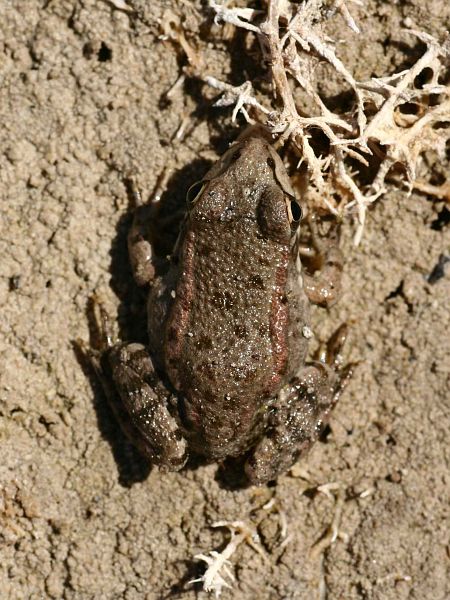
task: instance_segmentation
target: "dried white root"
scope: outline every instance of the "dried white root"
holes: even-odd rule
[[[339,528],[342,516],[342,512],[345,500],[345,489],[339,484],[332,484],[326,484],[317,488],[320,491],[328,497],[331,497],[330,490],[336,491],[336,502],[334,514],[332,522],[327,529],[325,535],[311,548],[310,557],[313,561],[322,555],[326,549],[336,542],[339,536],[348,542],[347,537],[345,533],[341,532]]]
[[[222,552],[210,551],[209,555],[201,554],[196,555],[194,558],[205,561],[208,566],[204,574],[199,578],[191,581],[190,583],[203,582],[203,589],[208,592],[214,592],[216,597],[219,598],[224,588],[231,588],[231,583],[236,579],[230,569],[231,565],[230,558],[242,543],[246,542],[266,560],[268,560],[260,544],[259,537],[255,527],[242,521],[221,521],[213,524],[212,527],[225,527],[229,529],[231,533],[231,538],[227,545]]]
[[[357,498],[364,499],[368,497],[374,493],[375,487],[369,487],[358,494],[358,496],[345,500],[346,489],[340,482],[330,482],[316,487],[317,491],[323,494],[328,498],[335,501],[334,511],[332,520],[321,537],[312,547],[310,551],[309,558],[313,561],[317,561],[318,571],[318,596],[319,600],[325,600],[327,597],[327,590],[324,565],[325,561],[326,551],[339,539],[348,544],[349,535],[341,530],[341,524],[345,502],[353,501]]]
[[[248,81],[237,87],[227,84],[218,80],[211,76],[207,76],[204,81],[212,87],[224,93],[219,100],[215,102],[215,106],[219,107],[223,107],[235,105],[232,114],[232,121],[235,121],[238,113],[241,112],[248,123],[254,123],[245,108],[245,105],[252,106],[258,109],[267,116],[271,112],[257,101],[252,94],[253,90],[251,82]]]
[[[319,600],[325,600],[327,596],[327,589],[325,577],[324,563],[326,550],[340,538],[348,543],[348,535],[340,530],[340,526],[345,499],[345,490],[340,483],[329,483],[318,486],[317,490],[325,495],[329,498],[334,499],[332,491],[336,493],[336,501],[333,518],[331,523],[327,528],[321,539],[313,545],[310,551],[310,560],[318,562],[318,596]]]
[[[416,179],[413,183],[413,187],[418,190],[427,194],[446,201],[446,202],[450,203],[450,180],[440,185],[433,185]]]
[[[237,27],[240,27],[256,33],[260,32],[257,27],[251,24],[252,19],[262,12],[249,8],[239,8],[229,9],[213,0],[210,0],[209,5],[216,13],[215,23],[222,21],[227,22]]]
[[[269,0],[266,18],[260,23],[262,13],[248,9],[227,7],[214,1],[209,3],[216,15],[216,21],[223,21],[255,33],[260,41],[265,62],[270,65],[275,98],[281,106],[274,110],[271,97],[265,104],[256,99],[250,81],[235,88],[211,78],[204,78],[206,82],[225,93],[217,104],[221,106],[234,105],[233,121],[240,111],[248,122],[254,122],[248,111],[254,112],[257,121],[278,139],[279,145],[289,139],[297,150],[302,162],[306,162],[310,176],[309,197],[316,207],[325,205],[329,211],[340,217],[355,209],[359,220],[354,243],[359,243],[363,231],[367,207],[385,192],[385,180],[393,165],[403,166],[409,189],[413,187],[420,156],[429,149],[442,153],[450,136],[448,125],[450,121],[450,86],[440,85],[439,79],[450,56],[450,43],[447,37],[442,44],[426,33],[414,31],[404,32],[419,38],[426,46],[426,51],[410,69],[393,75],[364,82],[357,82],[336,54],[333,43],[323,32],[323,22],[328,10],[323,0],[307,0],[300,4],[282,0]],[[315,89],[314,68],[319,60],[328,62],[355,93],[355,109],[349,113],[338,115],[329,110]],[[371,184],[363,188],[352,170],[350,159],[368,167],[374,152],[380,154],[380,162]],[[294,95],[296,87],[301,88],[310,100],[310,116],[300,114]],[[344,0],[336,0],[334,6],[355,33],[360,32]],[[325,135],[330,144],[328,154],[317,156],[313,146],[318,132]],[[421,86],[416,86],[416,77],[428,73],[428,82]],[[410,106],[417,109],[408,113]],[[430,105],[430,95],[434,105]]]

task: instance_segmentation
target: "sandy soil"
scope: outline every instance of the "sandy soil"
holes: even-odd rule
[[[0,149],[1,215],[0,342],[0,594],[2,598],[150,599],[207,597],[189,581],[203,573],[203,564],[192,557],[198,553],[223,548],[230,534],[210,526],[220,519],[256,522],[267,561],[245,543],[231,559],[237,580],[227,599],[319,599],[319,586],[325,586],[328,599],[442,599],[450,597],[449,556],[450,481],[448,448],[450,361],[450,270],[432,284],[426,280],[442,253],[450,254],[449,212],[441,203],[393,189],[370,213],[361,247],[352,247],[350,224],[343,231],[347,263],[344,296],[335,309],[315,312],[315,334],[324,339],[343,320],[352,323],[348,359],[361,361],[324,437],[305,460],[271,487],[234,490],[224,485],[216,464],[164,475],[143,461],[124,439],[97,384],[83,369],[74,349],[74,339],[90,340],[86,304],[96,290],[114,316],[118,311],[121,335],[136,340],[143,328],[136,318],[142,300],[131,281],[124,237],[130,219],[125,181],[132,173],[141,189],[150,194],[166,164],[174,171],[164,189],[178,199],[239,132],[229,123],[229,111],[212,108],[196,82],[188,82],[168,102],[164,94],[179,76],[184,60],[172,43],[160,41],[157,21],[169,7],[184,23],[189,39],[201,49],[210,73],[241,84],[243,71],[260,74],[252,56],[236,61],[242,38],[236,36],[223,41],[221,29],[212,25],[200,3],[134,0],[140,18],[131,18],[101,0],[0,0]],[[411,64],[421,47],[399,30],[405,25],[440,36],[450,24],[450,4],[446,1],[390,3],[368,0],[363,8],[351,5],[364,33],[358,38],[338,21],[330,24],[342,39],[341,55],[358,79],[389,73]],[[341,536],[323,552],[310,550],[324,535],[338,512]],[[425,179],[445,178],[449,167],[429,156],[422,174]],[[173,138],[183,119],[193,111],[182,144]],[[317,492],[317,485],[335,483],[329,494]],[[337,85],[328,76],[329,95],[337,93]],[[262,508],[273,497],[273,509]]]

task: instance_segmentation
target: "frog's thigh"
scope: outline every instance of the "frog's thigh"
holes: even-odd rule
[[[139,344],[120,344],[111,348],[108,353],[107,358],[115,386],[131,422],[131,427],[126,423],[120,423],[129,436],[131,429],[139,435],[140,439],[132,439],[144,453],[158,464],[172,470],[178,470],[185,464],[187,457],[186,445],[175,419],[171,415],[167,407],[167,399],[168,395],[158,377],[146,348]]]
[[[316,441],[328,419],[337,398],[334,392],[335,388],[335,376],[327,365],[320,363],[312,363],[300,371],[298,378],[293,383],[280,393],[275,412],[265,436],[254,448],[245,466],[247,476],[252,484],[263,484],[275,479],[295,463],[299,457],[310,445]]]

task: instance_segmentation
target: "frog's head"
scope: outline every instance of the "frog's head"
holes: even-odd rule
[[[295,236],[302,214],[301,208],[295,197],[287,174],[281,159],[265,139],[253,137],[233,145],[202,179],[191,187],[187,196],[189,219],[194,228],[210,225],[231,224],[244,220],[248,221],[249,225],[253,222],[260,236],[282,244],[288,244]]]

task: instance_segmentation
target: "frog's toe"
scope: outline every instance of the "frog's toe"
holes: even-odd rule
[[[262,485],[276,479],[276,478],[279,473],[279,468],[278,461],[274,461],[275,451],[275,446],[271,440],[265,437],[257,446],[247,460],[244,469],[249,482],[254,485]]]
[[[253,485],[263,485],[275,480],[280,475],[287,471],[298,459],[302,452],[309,446],[308,440],[300,444],[292,444],[288,443],[284,445],[274,436],[274,438],[266,437],[255,447],[245,464],[245,471],[248,481]]]

